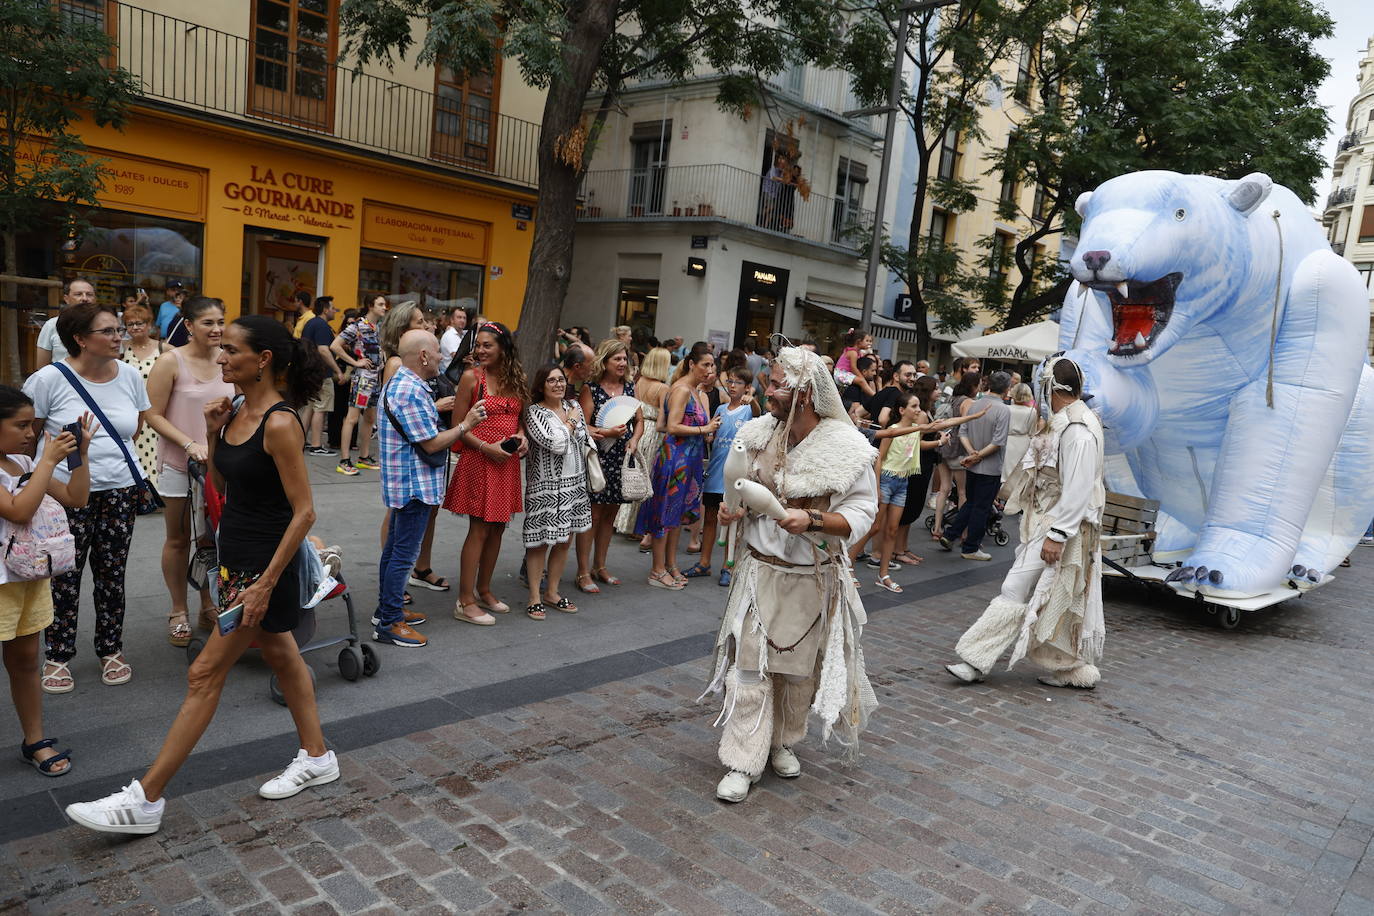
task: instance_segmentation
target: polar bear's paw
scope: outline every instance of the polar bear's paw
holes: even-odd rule
[[[1288,579],[1292,586],[1303,591],[1313,588],[1322,581],[1323,575],[1322,571],[1314,567],[1308,567],[1301,565],[1294,565],[1290,571]]]
[[[1210,586],[1219,587],[1225,582],[1225,575],[1222,570],[1210,568],[1204,565],[1194,566],[1186,565],[1172,571],[1164,581],[1189,590],[1195,590],[1204,586]]]

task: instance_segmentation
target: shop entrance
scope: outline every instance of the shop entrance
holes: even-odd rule
[[[301,292],[308,294],[312,301],[321,293],[321,284],[324,271],[325,239],[317,237],[250,227],[245,227],[241,297],[241,314],[266,314],[294,327],[301,307],[296,295]]]
[[[746,337],[753,335],[761,342],[766,341],[771,334],[780,329],[782,312],[781,305],[786,299],[789,271],[759,263],[744,261],[742,265],[735,331],[735,346],[740,346]]]

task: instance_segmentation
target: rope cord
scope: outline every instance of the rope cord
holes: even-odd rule
[[[1271,323],[1271,334],[1269,348],[1269,356],[1267,373],[1266,402],[1268,407],[1272,409],[1274,405],[1273,397],[1274,355],[1276,345],[1277,329],[1277,322],[1282,290],[1284,250],[1282,229],[1280,219],[1280,211],[1274,210],[1272,215],[1278,236],[1278,266],[1276,277],[1273,309]]]

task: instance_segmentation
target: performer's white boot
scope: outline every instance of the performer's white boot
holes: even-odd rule
[[[718,753],[719,761],[730,770],[717,785],[717,797],[726,802],[739,802],[746,798],[751,785],[759,780],[769,756],[770,742],[773,731],[773,683],[769,676],[759,680],[753,674],[741,679],[738,669],[733,668],[727,673],[725,704],[728,715],[723,727]]]
[[[1028,609],[1028,604],[1014,602],[999,595],[993,599],[978,620],[965,631],[956,645],[956,653],[964,664],[945,666],[955,677],[970,683],[982,679],[986,672],[991,671],[999,657],[1015,642]],[[976,675],[968,678],[966,668],[971,669]]]
[[[1058,671],[1038,677],[1038,681],[1049,686],[1085,689],[1092,689],[1100,679],[1100,670],[1094,665],[1082,664],[1070,669]]]
[[[774,706],[775,722],[772,740],[773,747],[770,757],[770,765],[775,774],[783,778],[795,778],[801,774],[801,763],[791,748],[805,738],[807,729],[809,709],[815,690],[815,678],[794,681],[780,676],[774,688]]]

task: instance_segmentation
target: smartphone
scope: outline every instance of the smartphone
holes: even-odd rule
[[[221,636],[226,636],[239,626],[243,613],[243,604],[240,603],[217,615],[218,627]]]
[[[66,456],[67,468],[69,472],[74,470],[81,466],[82,460],[79,448],[82,439],[83,431],[82,426],[80,421],[74,421],[63,426],[63,431],[72,433],[76,440],[79,449],[73,451]]]
[[[520,441],[518,437],[510,437],[499,443],[499,447],[504,451],[512,455],[520,449]]]

